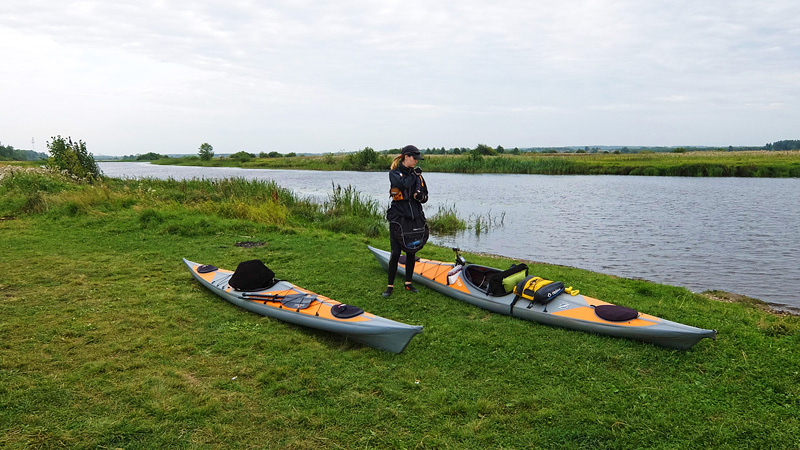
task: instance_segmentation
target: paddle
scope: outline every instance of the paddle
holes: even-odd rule
[[[242,295],[242,297],[249,300],[263,300],[265,304],[268,302],[281,302],[280,308],[285,307],[295,309],[299,312],[302,309],[306,308],[317,299],[317,295],[313,294],[307,294],[301,293],[285,295],[267,294],[260,294],[246,293]]]

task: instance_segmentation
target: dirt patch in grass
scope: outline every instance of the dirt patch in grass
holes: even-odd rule
[[[247,248],[262,247],[266,245],[266,242],[260,241],[244,241],[242,242],[238,242],[234,244],[235,246],[243,248]]]

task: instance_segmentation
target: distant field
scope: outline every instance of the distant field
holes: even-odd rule
[[[604,174],[621,175],[670,176],[732,177],[800,177],[800,150],[790,151],[742,151],[730,152],[718,151],[675,153],[659,153],[647,152],[627,154],[603,153],[525,153],[518,155],[503,154],[496,156],[487,156],[474,154],[450,155],[427,155],[420,165],[425,171],[460,173],[514,173],[568,175],[599,175]],[[164,159],[154,162],[160,164],[212,166],[228,166],[250,168],[320,170],[345,170],[374,171],[387,170],[393,156],[372,152],[366,155],[365,151],[349,154],[268,158],[255,158],[245,161],[229,158],[215,158],[210,161],[201,161],[196,157]]]

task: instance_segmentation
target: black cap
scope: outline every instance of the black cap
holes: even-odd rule
[[[411,156],[417,160],[421,160],[425,158],[421,155],[421,154],[418,148],[413,145],[408,145],[404,147],[403,147],[400,154],[405,155]]]

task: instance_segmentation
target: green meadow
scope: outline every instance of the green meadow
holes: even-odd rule
[[[722,302],[735,296],[719,292],[696,294],[685,289],[546,264],[530,263],[533,273],[577,287],[582,293],[686,324],[718,330],[719,336],[682,353],[634,341],[554,328],[491,313],[420,287],[420,294],[398,292],[387,300],[381,297],[387,277],[365,246],[388,248],[388,235],[378,207],[349,188],[333,189],[327,201],[316,204],[272,183],[237,179],[192,181],[109,179],[93,184],[38,169],[0,167],[0,447],[6,449],[55,448],[151,448],[426,449],[450,448],[557,449],[800,449],[800,317],[772,312],[758,300]],[[181,257],[232,269],[241,261],[260,258],[283,279],[390,319],[426,327],[399,356],[353,343],[340,336],[292,325],[241,310],[201,287],[185,269]],[[471,262],[507,268],[512,259],[466,253]],[[420,256],[445,260],[454,258],[451,250],[427,245]],[[444,212],[448,228],[460,228],[456,205]]]
[[[427,171],[457,173],[506,173],[562,175],[626,175],[716,177],[800,177],[800,151],[696,151],[681,153],[645,152],[633,153],[550,153],[528,152],[518,154],[482,155],[474,151],[460,155],[426,155],[420,166]],[[205,162],[194,156],[190,157],[161,159],[153,162],[159,164],[217,166],[226,166],[250,168],[320,170],[388,170],[392,156],[367,148],[359,152],[348,154],[260,158],[218,157]]]

